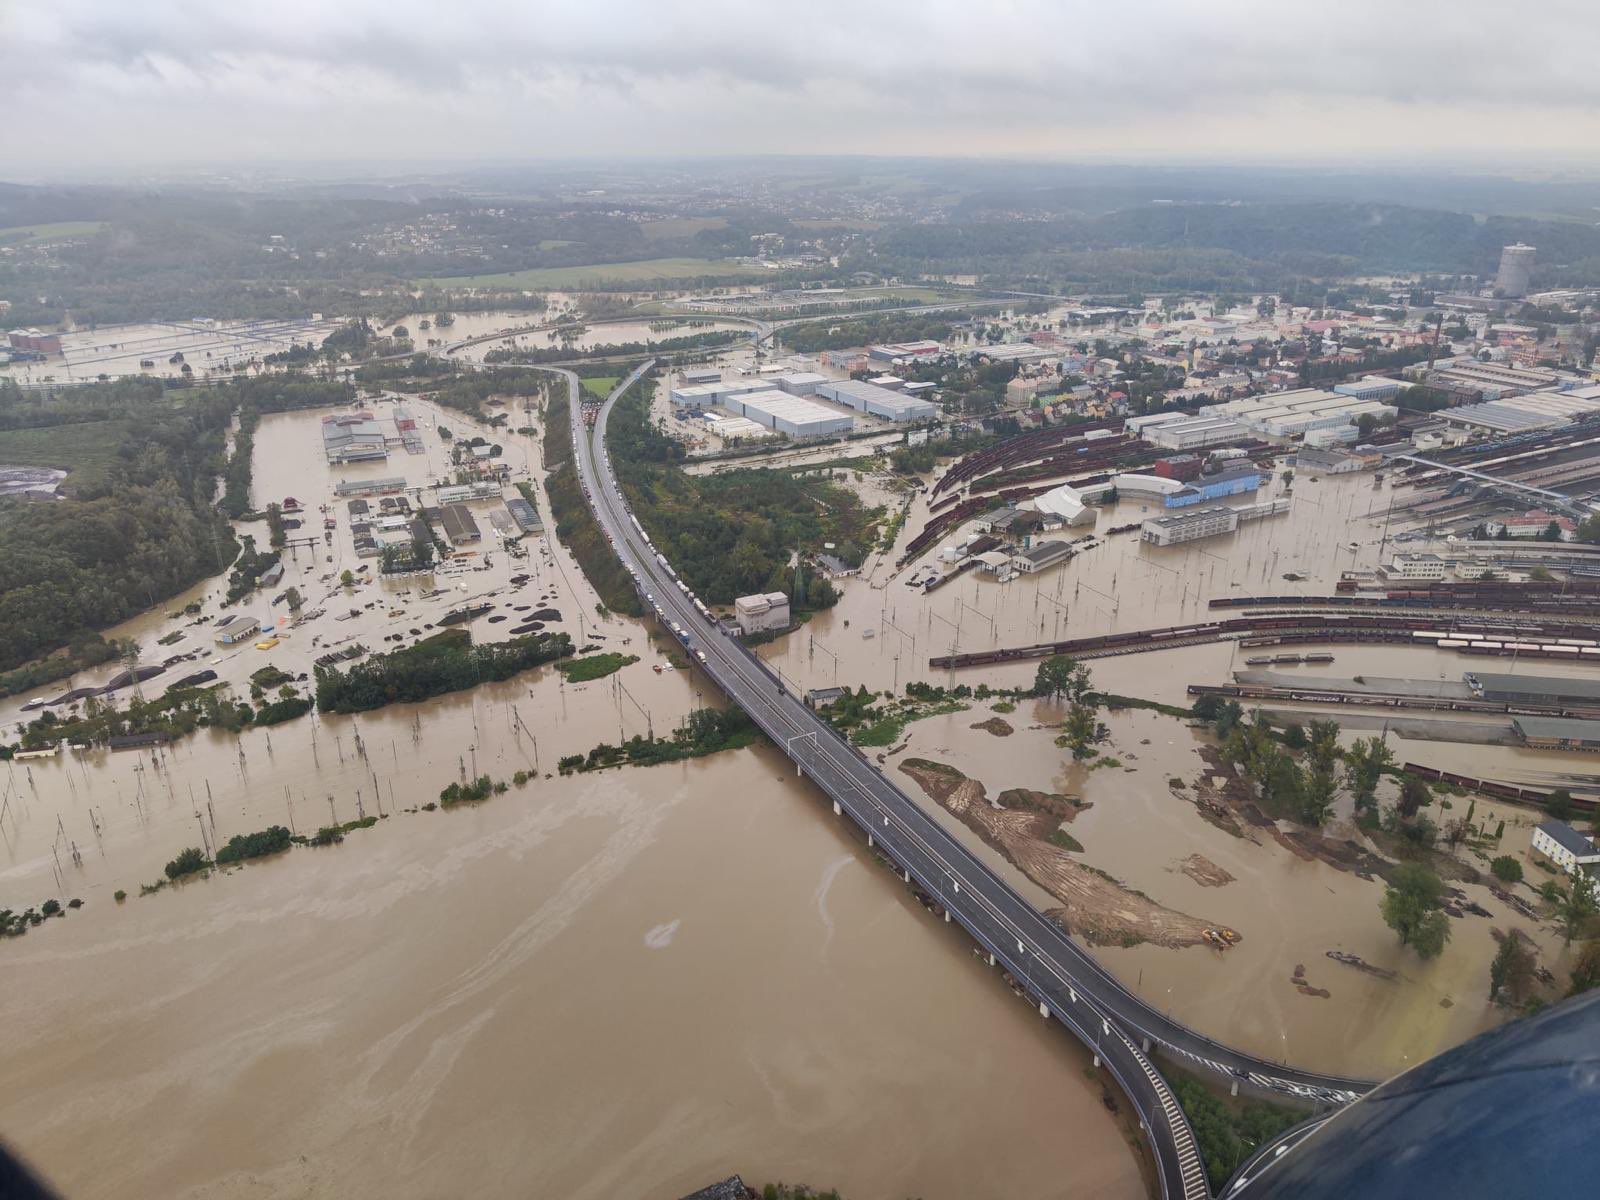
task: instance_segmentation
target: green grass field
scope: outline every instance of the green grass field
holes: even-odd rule
[[[102,421],[48,427],[0,431],[0,465],[44,467],[66,470],[70,474],[61,486],[68,491],[102,480],[117,457],[117,451],[127,435],[127,423],[123,421]]]
[[[444,277],[414,281],[418,286],[448,289],[533,290],[579,288],[587,284],[644,283],[702,277],[749,277],[769,274],[764,268],[727,260],[713,260],[680,257],[569,267],[533,268],[521,271],[458,277]]]
[[[37,243],[91,235],[105,228],[106,221],[68,221],[11,227],[0,229],[0,244],[18,244]]]
[[[586,377],[580,379],[583,389],[598,399],[604,400],[620,380],[621,376],[606,376],[602,377]]]

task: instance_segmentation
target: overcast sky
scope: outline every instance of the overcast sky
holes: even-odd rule
[[[1346,0],[1328,5],[1222,0],[603,0],[0,0],[0,177],[87,168],[298,160],[350,161],[753,153],[893,153],[1115,158],[1413,162],[1466,155],[1476,166],[1550,160],[1590,166],[1600,154],[1600,18],[1592,0]]]

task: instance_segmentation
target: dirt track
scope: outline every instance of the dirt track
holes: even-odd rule
[[[1005,791],[995,802],[988,799],[984,786],[952,767],[920,758],[902,762],[899,769],[915,779],[922,789],[1033,881],[1063,903],[1044,915],[1095,945],[1133,945],[1146,942],[1174,948],[1206,944],[1205,931],[1219,925],[1169,909],[1081,862],[1049,840],[1064,820],[1070,820],[1085,806],[1068,796],[1017,789]]]

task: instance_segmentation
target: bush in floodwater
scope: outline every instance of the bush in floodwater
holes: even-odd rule
[[[53,898],[44,902],[41,906],[40,911],[42,916],[47,918],[63,914],[63,908],[59,901]]]
[[[114,900],[119,904],[125,901],[127,894],[125,890],[121,889],[117,889],[114,893]]]
[[[531,777],[531,773],[526,770],[517,770],[513,776],[513,783],[519,787],[525,786]]]
[[[440,803],[442,807],[448,808],[461,803],[476,803],[485,800],[498,791],[505,791],[505,784],[495,784],[486,774],[465,783],[453,782],[440,792]]]
[[[1493,859],[1490,865],[1491,871],[1496,878],[1507,883],[1514,883],[1522,881],[1524,874],[1521,864],[1516,858],[1508,855],[1502,855]]]
[[[165,866],[165,874],[169,880],[175,880],[206,869],[211,863],[200,848],[190,847],[181,852]]]
[[[245,835],[236,835],[216,853],[216,864],[223,865],[277,853],[291,846],[291,833],[286,827],[275,825],[265,830]]]

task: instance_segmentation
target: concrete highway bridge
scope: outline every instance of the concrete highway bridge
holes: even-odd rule
[[[1072,1031],[1110,1071],[1136,1108],[1155,1159],[1162,1196],[1194,1200],[1211,1196],[1205,1170],[1187,1120],[1151,1057],[1156,1048],[1179,1062],[1255,1088],[1311,1102],[1321,1108],[1342,1105],[1371,1089],[1373,1082],[1296,1069],[1230,1048],[1165,1015],[1129,991],[1058,926],[1044,917],[794,694],[751,652],[702,616],[668,564],[642,533],[621,495],[604,445],[607,423],[616,400],[653,364],[647,362],[622,381],[599,408],[592,430],[584,425],[579,378],[568,370],[549,368],[567,379],[577,469],[595,516],[635,578],[646,603],[666,626],[681,628],[680,638],[710,676],[832,801],[835,813],[850,818],[910,883],[914,882],[1026,990],[1044,1018],[1055,1019]]]

